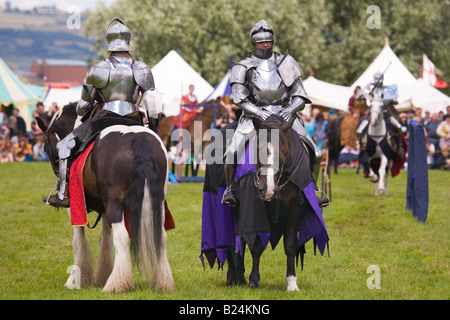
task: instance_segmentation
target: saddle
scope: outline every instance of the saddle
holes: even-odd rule
[[[128,115],[124,116],[119,115],[115,113],[105,110],[99,110],[94,113],[93,117],[90,113],[89,117],[86,116],[81,120],[83,124],[74,130],[79,130],[76,135],[79,139],[80,143],[75,153],[75,157],[79,156],[96,138],[99,133],[104,129],[114,125],[118,125],[135,126],[133,125],[143,126],[143,122],[141,112],[137,111]]]

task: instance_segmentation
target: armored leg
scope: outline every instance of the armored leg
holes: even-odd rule
[[[158,133],[158,130],[160,119],[159,117],[155,118],[151,117],[148,118],[149,124],[148,123],[149,129],[150,129],[156,133]]]
[[[58,193],[42,199],[46,203],[58,208],[61,207],[70,207],[70,202],[69,191],[67,187],[67,167],[68,159],[71,154],[71,150],[75,147],[76,143],[74,134],[72,132],[62,140],[57,143],[57,147],[59,158],[60,156],[59,162]]]
[[[313,175],[314,181],[316,185],[316,189],[318,190],[317,183],[320,170],[320,165],[322,161],[323,157],[322,151],[318,148],[304,127],[299,120],[296,120],[292,127],[301,137],[303,141],[305,138],[314,149],[315,157],[315,161],[313,167]],[[318,199],[321,207],[329,205],[329,200],[327,196]]]
[[[236,204],[236,198],[234,188],[234,182],[236,170],[235,155],[236,151],[242,151],[242,148],[245,147],[245,135],[237,131],[236,131],[230,144],[225,153],[225,163],[224,168],[227,187],[223,194],[222,203],[229,206],[234,207]]]

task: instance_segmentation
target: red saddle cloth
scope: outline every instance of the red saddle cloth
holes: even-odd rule
[[[87,215],[87,210],[85,200],[83,172],[85,162],[95,142],[92,142],[80,156],[74,161],[70,170],[69,190],[70,194],[70,208],[71,222],[73,226],[86,226],[88,222]],[[164,226],[167,231],[175,228],[175,223],[170,211],[165,200],[164,207],[165,205],[165,221]]]

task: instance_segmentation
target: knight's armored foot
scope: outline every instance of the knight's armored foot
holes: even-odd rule
[[[43,196],[42,201],[56,208],[64,207],[65,208],[69,208],[70,206],[70,199],[68,190],[67,185],[66,187],[63,194],[62,195],[62,199],[60,199],[60,194],[55,194],[48,197],[44,197]]]
[[[322,198],[318,198],[318,201],[319,205],[321,208],[324,207],[328,206],[330,203],[329,199],[327,198],[329,197],[324,197]]]
[[[236,205],[236,200],[234,190],[230,185],[229,187],[227,187],[223,195],[222,202],[222,204],[232,207],[235,207]]]
[[[235,168],[233,164],[226,164],[224,168],[227,186],[226,190],[224,192],[222,200],[222,204],[233,207],[237,206],[236,205],[236,199],[233,185],[233,181],[235,176]]]

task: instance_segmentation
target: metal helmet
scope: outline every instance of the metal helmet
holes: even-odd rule
[[[129,29],[125,24],[122,19],[116,17],[110,21],[108,25],[108,28],[106,32],[106,37],[108,44],[107,50],[111,52],[120,51],[130,51],[131,49],[130,45],[131,33]]]
[[[384,77],[384,75],[380,72],[379,71],[375,73],[374,76],[374,82],[377,83],[383,83]]]
[[[273,30],[271,25],[266,21],[262,19],[253,26],[250,32],[250,36],[251,42],[254,47],[254,55],[260,58],[264,58],[265,59],[269,58],[272,54],[272,50],[274,42]],[[272,42],[271,48],[267,49],[261,49],[256,47],[256,43],[263,42],[268,42],[268,41]]]

